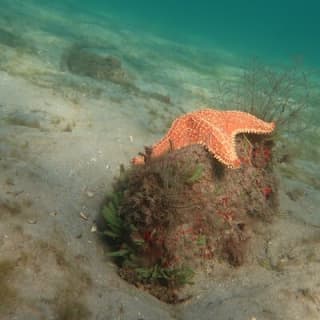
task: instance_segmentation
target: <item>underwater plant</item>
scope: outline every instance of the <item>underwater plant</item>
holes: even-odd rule
[[[316,160],[320,157],[316,153],[311,142],[317,136],[318,118],[310,115],[315,113],[310,111],[313,107],[318,105],[319,99],[319,94],[317,82],[314,83],[313,73],[305,68],[297,61],[281,67],[266,65],[257,59],[254,59],[244,67],[241,75],[235,81],[217,81],[216,91],[213,96],[215,108],[224,109],[233,109],[242,110],[253,114],[266,121],[274,121],[277,126],[277,130],[273,132],[270,137],[270,141],[273,145],[273,160],[280,164],[279,168],[283,176],[288,176],[288,171],[293,172],[289,175],[296,179],[305,181],[304,177],[308,175],[308,171],[300,168],[299,171],[293,163],[294,158],[302,157]],[[312,179],[308,179],[308,183],[314,186],[318,186]],[[302,144],[304,148],[296,148]]]
[[[278,127],[277,133],[281,132],[292,133],[298,133],[307,128],[307,123],[302,120],[310,107],[311,89],[307,72],[303,70],[299,63],[293,63],[287,67],[277,68],[266,65],[261,62],[257,59],[253,59],[244,69],[238,80],[234,82],[218,81],[217,86],[218,93],[215,97],[215,105],[221,109],[234,109],[248,112],[266,121],[275,121]]]
[[[124,271],[130,268],[129,276],[133,277],[132,271],[136,281],[146,282],[156,284],[160,283],[170,287],[180,287],[190,282],[193,275],[192,269],[187,267],[172,268],[163,265],[159,260],[152,264],[140,261],[138,256],[145,251],[148,251],[152,235],[147,232],[140,233],[138,227],[139,223],[124,218],[123,210],[125,194],[131,190],[123,191],[123,187],[126,183],[128,187],[130,176],[135,173],[130,172],[122,173],[122,177],[116,184],[112,193],[108,195],[102,210],[105,226],[103,233],[107,238],[113,250],[108,255],[114,258],[122,270],[123,277],[129,277]],[[178,194],[184,184],[191,185],[200,179],[202,175],[202,165],[197,165],[185,164],[183,171],[176,167],[165,167],[165,164],[158,167],[153,168],[163,184],[162,204],[161,209],[165,211],[173,207],[176,204],[171,204],[171,200]],[[165,212],[162,215],[155,218],[159,224],[166,221]],[[138,202],[138,197],[132,200]],[[167,196],[168,200],[164,200]]]

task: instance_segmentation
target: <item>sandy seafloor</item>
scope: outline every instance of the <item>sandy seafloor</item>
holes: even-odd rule
[[[300,154],[290,165],[295,174],[290,178],[279,173],[280,189],[280,208],[274,222],[261,231],[268,240],[243,266],[235,269],[217,265],[196,276],[194,285],[187,289],[193,293],[193,298],[178,306],[169,306],[128,284],[118,277],[116,268],[107,256],[108,249],[92,229],[105,193],[111,189],[113,178],[118,175],[120,163],[129,166],[130,158],[162,136],[174,116],[194,109],[218,104],[217,80],[234,81],[241,71],[239,58],[222,50],[208,53],[194,47],[170,42],[147,33],[136,33],[111,17],[86,15],[78,12],[63,14],[59,11],[42,9],[22,1],[1,1],[7,10],[0,13],[0,29],[19,36],[12,39],[4,32],[0,37],[0,320],[69,319],[215,319],[259,320],[276,319],[320,319],[320,234],[319,131],[301,147]],[[117,56],[137,87],[146,92],[156,92],[170,97],[172,103],[168,105],[145,94],[134,94],[117,84],[73,75],[61,68],[61,57],[71,43],[84,43],[91,47],[98,47],[106,53]]]

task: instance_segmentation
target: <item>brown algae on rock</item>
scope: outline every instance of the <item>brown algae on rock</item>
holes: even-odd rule
[[[104,220],[100,226],[108,240],[112,256],[119,267],[120,276],[130,282],[145,289],[161,300],[170,303],[177,303],[185,300],[179,296],[179,289],[192,282],[193,274],[204,271],[207,263],[223,262],[232,266],[241,266],[246,260],[248,243],[254,240],[254,229],[258,222],[270,222],[278,205],[277,196],[277,182],[272,169],[271,140],[254,135],[238,135],[237,140],[237,152],[242,161],[242,166],[239,170],[228,169],[214,159],[202,146],[196,145],[173,151],[161,157],[152,159],[145,155],[146,165],[134,166],[127,171],[122,170],[120,177],[115,184],[113,193],[107,196],[102,212]]]

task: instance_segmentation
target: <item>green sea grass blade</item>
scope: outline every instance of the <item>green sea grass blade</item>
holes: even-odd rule
[[[120,234],[122,230],[122,222],[120,218],[117,213],[116,209],[111,205],[109,203],[109,205],[103,208],[103,216],[105,219],[108,226],[111,230],[113,232],[117,234]]]
[[[199,180],[202,176],[203,170],[203,166],[199,165],[197,165],[194,171],[191,176],[187,180],[188,183],[193,183]]]
[[[111,238],[115,239],[119,238],[119,235],[111,231],[107,230],[106,230],[102,233],[105,235]]]
[[[123,249],[121,250],[120,250],[108,253],[107,255],[111,257],[123,257],[128,255],[129,253],[130,255],[130,250],[128,249]]]

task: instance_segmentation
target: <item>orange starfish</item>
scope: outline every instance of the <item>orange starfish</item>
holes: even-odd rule
[[[210,109],[204,109],[188,113],[176,119],[167,133],[159,142],[152,146],[150,154],[152,158],[160,156],[170,150],[180,149],[189,145],[198,144],[205,146],[210,153],[217,159],[230,168],[239,168],[241,163],[236,153],[235,144],[235,136],[240,133],[270,134],[275,128],[275,122],[266,122],[248,113],[239,111],[222,111]],[[131,160],[135,164],[144,164],[144,156],[137,156]]]

